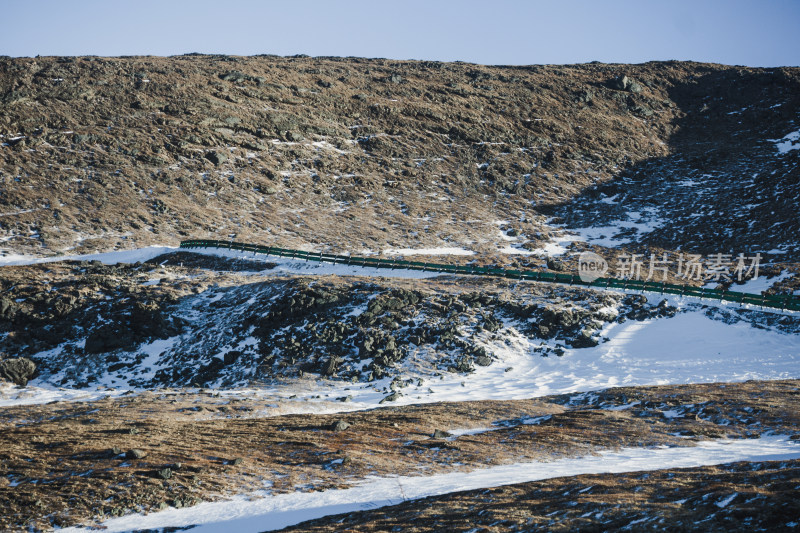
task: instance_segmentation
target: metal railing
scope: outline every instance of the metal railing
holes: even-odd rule
[[[288,258],[374,268],[414,270],[454,274],[497,277],[501,278],[575,285],[605,289],[639,290],[639,291],[695,297],[787,310],[800,311],[800,296],[790,295],[758,295],[733,291],[647,281],[610,278],[600,278],[588,282],[581,279],[578,275],[524,270],[518,270],[470,265],[453,265],[392,259],[385,259],[323,253],[263,246],[231,241],[209,240],[187,240],[181,242],[180,248],[220,248]]]

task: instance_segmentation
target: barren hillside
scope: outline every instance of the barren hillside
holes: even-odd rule
[[[800,318],[792,306],[764,306],[763,292],[800,293],[800,68],[765,69],[681,62],[516,67],[356,58],[190,55],[174,57],[0,57],[0,528],[12,531],[263,531],[291,527],[294,531],[589,530],[740,530],[797,528],[800,374]],[[431,262],[575,272],[578,254],[589,249],[619,263],[619,253],[640,254],[643,279],[663,257],[665,282],[736,288],[737,292],[665,290],[659,283],[574,285],[575,276],[488,277]],[[223,241],[236,241],[296,249],[271,257]],[[297,249],[370,257],[323,263]],[[752,262],[744,280],[725,279],[738,255]],[[424,268],[396,261],[371,262],[377,256],[426,256]],[[174,248],[182,239],[219,239],[207,247]],[[635,271],[611,267],[610,275],[631,280]]]
[[[169,58],[143,57],[8,58],[0,60],[0,245],[7,250],[45,255],[177,243],[181,238],[211,236],[280,245],[354,251],[452,246],[494,256],[510,242],[520,249],[540,247],[556,230],[544,223],[554,217],[571,227],[608,226],[612,244],[671,250],[690,248],[698,253],[783,252],[773,260],[797,260],[798,158],[794,137],[800,105],[800,69],[763,69],[674,62],[627,65],[587,64],[568,66],[492,67],[461,63],[405,62],[377,59],[189,55]]]

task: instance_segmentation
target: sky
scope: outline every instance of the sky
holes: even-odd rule
[[[157,0],[0,0],[0,55],[19,56],[54,55],[176,55],[195,52],[240,55],[256,54],[376,57],[514,65],[582,63],[592,61],[627,63],[676,59],[762,67],[800,65],[800,0],[692,0],[620,0],[562,1],[510,0],[403,0],[399,1],[327,0]]]

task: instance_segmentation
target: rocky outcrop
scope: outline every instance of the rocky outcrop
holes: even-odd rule
[[[181,322],[164,315],[161,304],[154,302],[141,302],[137,301],[127,308],[119,309],[110,321],[91,331],[86,340],[85,349],[87,353],[94,354],[108,352],[120,349],[130,350],[146,340],[153,339],[163,339],[176,334],[180,330]]]
[[[0,361],[0,378],[11,382],[24,387],[34,375],[36,371],[36,366],[34,362],[27,358],[22,357],[20,358],[11,358]]]
[[[632,93],[638,93],[642,92],[642,87],[639,83],[625,75],[621,75],[609,81],[608,85],[613,89],[624,91],[628,91]]]
[[[0,350],[33,358],[42,376],[59,376],[57,385],[85,387],[109,374],[133,386],[225,386],[314,374],[333,380],[364,382],[393,378],[392,393],[406,386],[409,371],[431,374],[450,372],[469,374],[500,360],[493,347],[503,336],[520,333],[535,341],[533,352],[541,356],[562,355],[566,349],[592,347],[602,341],[600,332],[606,322],[668,316],[676,311],[665,302],[653,306],[641,295],[617,295],[578,288],[524,284],[512,290],[497,288],[494,280],[467,280],[405,283],[296,278],[203,289],[192,287],[186,266],[154,271],[151,265],[114,266],[69,264],[60,267],[70,275],[80,275],[79,283],[56,294],[16,283],[12,301],[17,310],[14,320],[0,323],[7,335],[0,337]],[[160,257],[154,264],[192,265],[190,269],[201,267],[200,259],[184,253]],[[141,286],[157,274],[167,279],[174,276],[184,296],[173,296],[168,283]],[[139,279],[130,286],[126,279]],[[63,312],[53,309],[63,303]]]

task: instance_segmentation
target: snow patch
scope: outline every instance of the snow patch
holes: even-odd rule
[[[115,397],[127,393],[128,389],[119,389],[115,390],[105,389],[66,389],[42,385],[36,386],[29,384],[25,387],[19,387],[4,381],[0,381],[0,407],[44,404],[56,401],[93,401],[108,397]]]
[[[304,260],[250,253],[220,248],[197,248],[184,250],[200,254],[211,255],[235,259],[274,263],[276,266],[272,270],[259,273],[263,275],[267,274],[280,275],[290,274],[309,275],[366,276],[392,278],[421,279],[436,277],[442,275],[441,273],[402,269],[389,269],[369,267],[353,266],[339,263],[335,264],[331,263]]]
[[[665,221],[656,215],[655,209],[646,209],[644,213],[637,211],[628,212],[626,220],[613,220],[610,224],[602,226],[575,228],[563,228],[564,234],[552,238],[543,248],[536,250],[536,254],[555,256],[565,254],[570,243],[577,242],[584,242],[590,244],[607,247],[614,247],[635,242],[645,235],[654,231],[662,226]]]
[[[733,494],[716,503],[716,505],[720,508],[724,508],[734,500],[738,495],[738,493],[733,493]]]
[[[369,478],[352,488],[273,495],[265,490],[219,502],[207,502],[187,508],[167,510],[146,515],[138,514],[108,520],[100,526],[109,533],[146,529],[192,527],[192,532],[205,533],[235,531],[242,533],[275,530],[305,521],[330,515],[372,509],[430,496],[568,476],[587,474],[618,473],[673,468],[699,467],[741,461],[761,461],[790,460],[800,458],[800,447],[785,436],[771,436],[754,439],[702,441],[693,447],[624,448],[615,452],[605,452],[598,455],[541,462],[511,464],[464,472],[457,472],[421,477],[400,476],[389,478]],[[61,530],[68,533],[87,532],[89,528],[72,527]],[[736,494],[716,505],[723,507],[733,500]]]
[[[736,284],[732,285],[730,289],[737,292],[742,292],[752,294],[759,294],[769,289],[776,284],[791,277],[793,275],[787,270],[783,270],[778,276],[770,278],[763,276],[751,279],[740,285]]]
[[[158,246],[145,247],[147,248],[82,255],[69,255],[42,257],[8,254],[0,257],[0,266],[14,266],[27,265],[69,260],[78,261],[88,261],[97,260],[107,265],[111,265],[121,263],[130,263],[143,262],[154,258],[166,253],[178,251],[178,247]]]
[[[454,247],[439,247],[437,248],[429,248],[413,249],[409,248],[399,249],[392,248],[383,250],[383,254],[390,255],[448,255],[465,256],[474,255],[475,252],[472,251]]]
[[[541,396],[600,390],[617,386],[641,386],[690,383],[739,382],[749,380],[792,379],[800,377],[800,336],[751,326],[746,320],[731,324],[710,318],[695,303],[690,308],[673,317],[608,324],[598,334],[610,340],[592,348],[566,349],[563,356],[543,357],[538,351],[544,344],[541,340],[528,338],[509,324],[497,332],[495,339],[487,335],[480,342],[496,360],[488,367],[477,367],[471,375],[449,374],[438,377],[416,371],[412,359],[402,373],[410,377],[419,377],[419,381],[399,390],[402,395],[389,405],[407,405],[451,401],[526,399]],[[267,387],[230,390],[220,390],[220,394],[267,401],[272,405],[260,411],[257,416],[274,416],[286,414],[345,412],[378,407],[391,385],[391,377],[368,383],[352,383],[310,376]],[[61,389],[27,395],[0,389],[0,405],[28,404],[109,395],[107,391],[73,391]],[[174,337],[139,348],[150,356],[138,367],[155,366],[164,351],[177,348]],[[350,395],[352,401],[343,403],[334,399]],[[28,387],[40,385],[34,380]]]
[[[779,154],[784,154],[794,150],[800,150],[800,130],[791,132],[780,139],[768,139],[768,141],[775,143]]]
[[[508,255],[523,255],[527,256],[531,255],[535,255],[538,253],[523,248],[519,248],[512,245],[509,245],[499,250],[499,252]]]
[[[446,431],[452,436],[447,438],[447,440],[454,440],[458,437],[463,436],[475,435],[498,430],[503,428],[499,426],[497,427],[490,427],[488,428],[484,427],[480,428],[462,429],[452,429]]]

